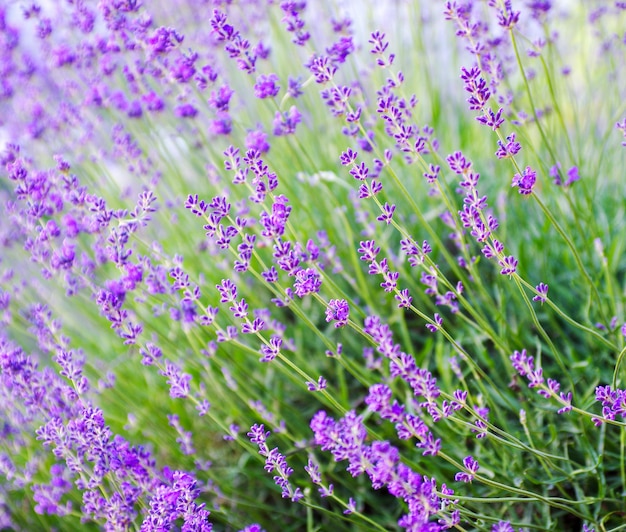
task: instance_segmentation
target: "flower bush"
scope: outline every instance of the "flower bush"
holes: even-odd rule
[[[0,530],[220,531],[323,530],[617,531],[625,527],[626,444],[624,196],[626,2],[577,3],[519,0],[391,2],[221,1],[51,0],[44,2],[9,1],[0,6],[0,243],[0,420]]]

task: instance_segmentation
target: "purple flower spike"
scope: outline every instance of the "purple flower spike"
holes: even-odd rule
[[[383,207],[383,213],[377,217],[377,221],[385,222],[388,226],[391,221],[396,208],[395,204],[389,205],[387,202]]]
[[[373,45],[370,51],[373,54],[378,56],[376,62],[379,67],[384,68],[391,66],[394,61],[396,55],[392,54],[385,56],[385,51],[387,50],[389,43],[386,39],[385,34],[377,31],[371,34],[371,36],[368,42]]]
[[[227,41],[232,39],[235,33],[235,32],[232,26],[226,23],[227,19],[226,15],[215,9],[211,18],[209,22],[211,26],[212,30],[211,32],[215,38],[219,41]]]
[[[303,46],[307,42],[310,37],[309,33],[304,29],[305,23],[301,16],[301,12],[306,8],[306,1],[301,1],[297,2],[293,1],[283,1],[279,4],[284,14],[282,21],[285,26],[287,31],[293,34],[292,42],[299,46]]]
[[[437,456],[441,448],[441,439],[435,439],[430,430],[426,435],[425,440],[417,444],[416,443],[416,447],[423,449],[423,456]]]
[[[315,80],[318,84],[324,84],[330,81],[333,77],[337,69],[337,68],[332,62],[330,57],[326,56],[313,56],[306,65],[314,76]]]
[[[281,347],[283,343],[282,339],[278,336],[275,335],[270,338],[269,343],[261,347],[261,352],[263,356],[260,360],[262,362],[270,362],[276,358],[280,352]]]
[[[175,30],[171,28],[159,27],[154,32],[151,37],[148,38],[148,43],[150,50],[153,55],[165,54],[177,47],[183,41],[184,37]]]
[[[453,172],[459,175],[464,174],[471,168],[471,162],[466,159],[460,151],[457,151],[446,158],[450,168]]]
[[[429,166],[429,171],[424,173],[423,175],[427,180],[428,183],[431,184],[435,183],[439,175],[441,169],[440,166],[431,164]]]
[[[320,292],[319,291],[322,282],[321,275],[313,268],[300,269],[296,274],[296,279],[294,283],[294,293],[300,297],[303,297],[308,294]]]
[[[308,460],[308,465],[304,467],[305,471],[309,474],[312,482],[317,485],[321,484],[322,480],[321,474],[318,465],[314,463],[310,456]]]
[[[179,367],[170,361],[165,361],[165,369],[158,372],[162,375],[168,378],[167,382],[170,387],[170,396],[174,398],[186,398],[189,394],[189,384],[191,380],[191,375],[182,373]]]
[[[476,120],[482,124],[485,125],[495,131],[504,123],[504,118],[502,118],[503,109],[501,107],[495,114],[491,109],[487,109],[484,115],[476,117]]]
[[[363,181],[368,177],[369,169],[365,164],[366,163],[362,162],[358,165],[354,165],[350,172],[349,172],[356,180]]]
[[[435,312],[434,317],[434,323],[430,323],[426,324],[427,329],[431,332],[435,332],[440,329],[441,326],[443,322],[443,320],[439,314]]]
[[[506,144],[503,144],[502,141],[498,141],[498,149],[496,153],[497,159],[502,159],[512,157],[516,155],[521,149],[521,145],[515,140],[516,136],[513,132],[512,134],[506,137]]]
[[[569,186],[580,179],[578,168],[579,167],[573,166],[567,172],[567,178],[564,183],[564,186]]]
[[[294,488],[289,481],[289,478],[293,472],[293,468],[288,465],[286,458],[277,447],[269,451],[266,441],[271,432],[265,430],[263,425],[254,424],[247,434],[251,442],[257,444],[259,448],[259,454],[266,458],[264,469],[269,473],[274,473],[273,479],[277,486],[281,488],[283,498],[289,498],[292,502],[296,502],[304,496],[299,488]]]
[[[567,394],[560,392],[559,396],[561,401],[563,405],[556,413],[561,414],[569,412],[572,410],[572,392],[568,392]]]
[[[478,463],[472,456],[468,456],[463,459],[463,464],[467,470],[467,472],[460,472],[455,475],[455,480],[458,481],[468,483],[474,479],[476,471],[480,468]]]
[[[288,77],[288,85],[287,94],[291,97],[295,99],[303,94],[302,89],[302,81],[300,77],[296,78]]]
[[[270,145],[267,140],[267,135],[263,130],[257,129],[258,130],[253,130],[248,133],[245,140],[246,148],[249,150],[255,150],[262,154],[268,152],[270,148]]]
[[[499,265],[503,268],[500,270],[500,274],[505,275],[511,275],[516,273],[516,267],[518,263],[517,259],[513,256],[508,256],[503,259],[499,261]]]
[[[274,73],[267,75],[260,75],[257,79],[257,81],[254,87],[255,96],[261,99],[276,97],[280,90],[280,86],[277,84],[278,80],[278,76]]]
[[[278,110],[273,121],[273,132],[275,136],[286,136],[295,133],[297,124],[299,124],[302,120],[302,116],[296,106],[292,106],[287,112],[280,113]]]
[[[491,95],[489,88],[485,79],[481,77],[481,73],[479,68],[475,67],[469,69],[461,68],[462,73],[460,77],[463,80],[465,89],[470,95],[470,96],[467,100],[470,110],[477,110],[479,111],[484,109]]]
[[[250,430],[247,434],[251,442],[262,447],[265,443],[267,438],[270,434],[270,432],[265,430],[264,425],[253,424],[250,429]]]
[[[531,166],[527,166],[522,175],[518,174],[515,174],[512,181],[512,187],[518,187],[518,192],[523,195],[529,195],[533,192],[533,188],[535,184],[536,180],[536,172],[532,170]]]
[[[373,45],[371,52],[372,54],[379,55],[383,54],[387,49],[389,44],[386,39],[385,34],[377,31],[372,33],[368,42]]]
[[[177,117],[184,118],[193,118],[197,115],[198,111],[193,105],[189,104],[182,104],[175,108],[174,112]]]
[[[527,352],[525,348],[521,351],[514,351],[510,358],[513,366],[519,374],[521,376],[526,376],[534,371],[534,361],[533,357],[527,356]]]
[[[330,300],[326,309],[326,321],[329,322],[334,320],[336,328],[342,327],[346,325],[348,321],[349,315],[349,305],[345,300],[341,299],[333,299]]]
[[[327,54],[328,53],[333,64],[339,64],[344,63],[347,56],[354,52],[354,44],[351,36],[342,36],[339,40],[330,47],[326,49]]]
[[[357,252],[361,254],[360,260],[368,262],[371,262],[375,260],[377,255],[380,251],[380,247],[377,246],[375,240],[369,240],[367,241],[361,241]]]
[[[349,515],[355,512],[356,510],[356,501],[351,497],[350,497],[348,502],[348,506],[347,507],[343,512],[345,515]]]
[[[222,281],[222,285],[215,285],[221,295],[220,302],[225,303],[230,303],[234,302],[237,297],[237,287],[231,280],[227,279]]]
[[[218,90],[212,91],[207,101],[210,107],[216,111],[216,113],[223,112],[227,112],[229,109],[230,100],[234,92],[228,85],[222,85]]]
[[[595,391],[596,400],[602,403],[602,418],[613,420],[618,416],[623,418],[626,417],[626,391],[621,389],[613,389],[609,385],[605,386],[598,386]],[[600,423],[601,419],[597,422]]]
[[[346,151],[341,154],[340,161],[343,166],[349,166],[355,163],[358,153],[356,152],[350,148],[349,147]]]
[[[327,381],[324,377],[320,376],[317,382],[306,382],[307,389],[310,391],[320,391],[326,389],[327,385]]]
[[[533,301],[538,301],[536,302],[544,303],[546,300],[549,287],[545,284],[543,283],[539,283],[536,287],[536,289],[538,293],[539,294],[533,297]]]
[[[505,29],[512,30],[519,20],[520,12],[512,10],[512,0],[505,0],[502,4],[496,7],[498,24]]]
[[[398,301],[398,308],[409,308],[413,300],[409,293],[409,289],[404,289],[399,292],[394,298]]]

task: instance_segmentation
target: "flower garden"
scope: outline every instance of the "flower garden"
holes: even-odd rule
[[[626,526],[626,2],[523,0],[408,1],[286,0],[4,0],[0,14],[0,530],[212,531],[619,531]]]

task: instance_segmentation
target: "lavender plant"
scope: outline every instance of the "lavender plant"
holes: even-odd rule
[[[505,0],[430,2],[183,1],[91,0],[27,2],[9,0],[0,7],[0,194],[2,198],[0,280],[0,529],[147,531],[378,530],[439,531],[622,530],[625,526],[626,456],[624,193],[626,114],[623,75],[626,2],[583,3]]]

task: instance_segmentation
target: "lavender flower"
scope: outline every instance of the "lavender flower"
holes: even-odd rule
[[[455,480],[459,482],[463,482],[468,483],[474,479],[476,471],[480,468],[478,463],[472,456],[468,456],[463,459],[463,464],[466,470],[466,471],[455,473]]]
[[[510,357],[513,366],[520,375],[529,379],[529,387],[536,387],[544,382],[541,369],[535,369],[534,364],[534,358],[527,355],[526,350],[516,351]]]
[[[345,300],[331,299],[326,309],[326,322],[334,321],[335,328],[343,327],[347,324],[349,316],[349,308],[348,304]]]
[[[198,113],[198,109],[191,104],[186,103],[178,106],[174,109],[174,112],[177,117],[184,118],[195,118]]]
[[[506,137],[506,144],[499,140],[497,141],[498,147],[496,155],[499,159],[503,159],[513,157],[521,150],[521,145],[516,140],[516,134],[512,133]]]
[[[528,195],[532,194],[533,190],[536,180],[536,172],[534,172],[530,166],[527,166],[521,175],[516,173],[513,178],[512,183],[512,187],[518,187],[518,192],[523,195]]]
[[[499,271],[501,275],[511,275],[516,273],[516,268],[518,263],[517,259],[513,256],[507,256],[502,259],[498,261],[499,265],[503,268]]]
[[[245,140],[246,148],[249,150],[254,150],[261,154],[267,153],[270,149],[270,145],[267,139],[267,135],[263,130],[257,129],[258,130],[253,130],[248,133]]]
[[[533,1],[515,11],[512,1],[444,2],[443,14],[470,55],[459,92],[441,92],[440,78],[455,59],[436,23],[424,26],[428,57],[405,70],[391,45],[404,34],[404,20],[390,30],[385,6],[376,6],[381,29],[364,35],[350,12],[299,0],[259,3],[216,2],[203,21],[197,6],[120,0],[93,2],[10,2],[0,10],[0,137],[8,141],[0,156],[0,382],[0,529],[79,526],[78,521],[108,530],[211,530],[208,502],[228,527],[244,527],[232,502],[255,496],[263,470],[249,460],[244,426],[279,490],[267,499],[294,529],[304,526],[300,512],[280,510],[281,503],[332,497],[314,517],[319,528],[399,527],[408,530],[443,530],[464,526],[511,530],[506,503],[491,483],[466,486],[478,476],[477,452],[483,468],[513,487],[530,475],[539,487],[561,482],[541,456],[562,456],[557,467],[571,474],[557,498],[532,499],[533,484],[525,483],[528,507],[518,526],[541,528],[543,516],[558,528],[587,516],[608,515],[605,526],[614,526],[619,490],[610,482],[600,486],[604,499],[575,500],[593,475],[584,452],[563,452],[562,443],[592,450],[597,431],[582,430],[577,441],[561,437],[570,422],[558,416],[518,416],[522,379],[541,397],[537,409],[554,400],[557,413],[603,424],[604,478],[619,478],[619,446],[609,432],[625,420],[626,395],[620,388],[623,337],[620,294],[602,285],[620,280],[619,253],[573,253],[585,276],[536,316],[507,291],[529,288],[523,272],[532,270],[542,238],[525,239],[524,268],[497,237],[526,238],[527,229],[502,193],[493,208],[481,189],[478,168],[494,173],[488,159],[474,161],[449,144],[460,142],[477,156],[486,155],[453,112],[455,96],[466,99],[478,122],[497,132],[511,116],[514,132],[499,134],[495,159],[510,159],[516,169],[523,136],[539,166],[564,153],[575,163],[574,113],[550,60],[535,75],[531,64],[551,50],[577,50],[591,80],[602,79],[605,57],[619,87],[617,17],[625,2],[592,8],[567,6],[567,20],[589,20],[597,46],[576,47],[577,32],[567,33],[572,47],[559,46],[550,2]],[[550,174],[567,195],[546,204],[567,210],[557,227],[578,246],[586,246],[586,219],[574,208],[593,196],[610,216],[613,152],[593,144],[612,120],[614,98],[601,98],[579,82],[575,96],[595,103],[585,125],[597,132],[581,160],[602,152],[605,183],[595,191],[597,172],[570,191],[583,172],[577,165],[562,173],[558,161]],[[543,354],[543,367],[524,351],[510,355],[515,377],[508,388],[498,374],[498,354],[514,343],[550,344],[543,328],[558,313],[560,361]],[[457,476],[463,498],[431,475],[455,456],[465,457]],[[591,234],[615,252],[615,227],[595,215]],[[528,166],[513,177],[512,186],[525,196],[535,192],[537,173]],[[595,389],[601,415],[586,411],[583,384],[587,382],[613,382]],[[580,309],[575,297],[589,290],[618,295]],[[612,364],[573,364],[572,353],[589,353]],[[568,391],[553,377],[556,363],[572,372]],[[494,275],[473,253],[477,249],[515,283]],[[158,394],[155,377],[171,398],[142,397],[142,383]],[[376,507],[377,489],[398,505],[387,512]],[[548,285],[538,283],[532,300],[548,303]],[[270,448],[268,426],[290,449]],[[548,79],[550,94],[523,94]],[[345,325],[340,343],[323,334]],[[417,95],[412,93],[415,79],[428,81]],[[427,115],[441,131],[415,121]],[[198,445],[211,432],[219,445]],[[431,113],[418,110],[425,91]],[[245,510],[255,517],[268,517],[253,505]],[[210,467],[218,459],[227,477]],[[424,4],[424,21],[436,15]],[[339,137],[351,145],[340,154]],[[242,530],[262,532],[260,523]],[[626,120],[616,126],[626,136]],[[242,477],[246,483],[221,484]]]
[[[513,29],[519,20],[520,12],[512,10],[512,0],[505,0],[502,2],[493,2],[489,4],[496,9],[498,24],[509,31]]]
[[[191,380],[191,375],[182,373],[181,369],[177,365],[170,361],[165,361],[165,368],[158,373],[168,378],[168,384],[170,387],[170,396],[174,398],[183,398],[189,396],[189,383]]]
[[[150,47],[151,52],[154,54],[164,54],[168,53],[184,41],[184,36],[172,28],[160,27],[155,29],[152,35],[148,38],[147,42]]]
[[[255,95],[258,98],[262,99],[275,97],[279,92],[280,88],[277,84],[278,80],[278,76],[275,74],[269,74],[267,75],[262,75],[257,78],[257,81],[254,87]]]
[[[362,424],[362,418],[351,411],[337,422],[323,411],[319,411],[311,421],[315,444],[332,453],[336,461],[348,460],[347,471],[355,476],[367,473],[374,488],[379,489],[386,486],[390,494],[407,502],[410,512],[401,518],[400,524],[406,526],[410,523],[426,525],[432,517],[448,504],[432,493],[436,486],[435,480],[422,477],[400,462],[398,450],[387,442],[376,441],[369,445],[365,444],[366,432]],[[447,488],[441,487],[448,494]],[[421,504],[414,504],[421,500]],[[426,505],[422,501],[429,501]]]
[[[571,186],[572,184],[580,179],[578,168],[576,166],[572,166],[567,172],[567,178],[564,183],[564,186]]]
[[[602,405],[602,416],[604,419],[613,420],[618,416],[622,417],[626,417],[626,391],[619,389],[613,389],[610,385],[596,387],[595,394],[596,401],[600,402]]]
[[[273,123],[273,134],[276,136],[284,136],[294,134],[296,130],[296,126],[302,121],[302,115],[296,106],[291,106],[289,110],[283,113],[279,112],[276,113]]]
[[[317,382],[306,382],[307,388],[310,391],[320,391],[326,389],[327,385],[327,381],[324,377],[320,376]]]
[[[164,484],[158,487],[154,496],[151,500],[148,515],[142,524],[141,532],[155,532],[173,527],[180,518],[183,522],[183,530],[196,530],[200,532],[209,532],[213,531],[212,524],[208,522],[209,511],[205,510],[203,504],[199,505],[193,502],[201,493],[196,486],[197,480],[190,474],[180,471],[176,471],[171,475],[170,484]]]
[[[315,80],[319,84],[325,84],[332,80],[337,68],[332,61],[330,57],[326,56],[319,56],[313,55],[309,61],[306,66],[307,66],[313,75]]]
[[[285,1],[281,2],[280,7],[284,14],[282,21],[285,25],[287,31],[293,34],[292,42],[299,46],[304,46],[311,36],[304,28],[305,24],[303,19],[301,18],[301,14],[306,7],[306,1],[299,0],[301,1]]]
[[[295,274],[294,293],[300,297],[304,297],[306,295],[319,292],[322,282],[321,275],[314,268],[308,268],[304,269],[301,269]]]
[[[383,206],[383,213],[379,216],[377,218],[378,221],[382,221],[388,225],[391,223],[392,218],[395,211],[396,207],[394,204],[390,205],[387,203]]]
[[[556,399],[561,406],[557,411],[558,415],[573,411],[572,402],[573,396],[572,392],[565,393],[560,391],[560,383],[552,378],[545,379],[543,375],[543,369],[535,367],[534,358],[527,355],[526,350],[516,351],[511,355],[510,359],[518,374],[527,378],[529,382],[529,388],[537,388],[537,393],[542,396],[548,399],[552,398]]]
[[[395,57],[393,53],[388,56],[384,55],[389,45],[389,44],[384,33],[377,31],[372,33],[368,42],[372,45],[371,53],[378,56],[377,61],[377,65],[382,68],[385,68],[392,65]]]
[[[62,503],[61,500],[67,493],[71,491],[72,485],[69,479],[69,471],[59,464],[55,464],[50,468],[50,472],[52,479],[50,483],[46,485],[42,484],[35,484],[33,487],[33,499],[36,503],[35,510],[38,514],[45,514],[62,516],[67,515],[72,511],[72,503],[69,501]]]
[[[543,283],[539,283],[536,287],[536,289],[538,293],[537,295],[533,297],[533,301],[537,301],[541,303],[544,303],[547,299],[547,295],[549,287],[545,284]]]
[[[428,323],[427,322],[426,327],[430,332],[434,332],[438,331],[441,327],[443,320],[439,314],[435,312],[433,319],[433,323]]]
[[[406,308],[410,307],[413,299],[410,295],[408,289],[402,289],[394,297],[398,302],[398,308]]]
[[[247,435],[252,443],[256,444],[259,448],[259,454],[265,457],[265,470],[269,473],[275,472],[274,481],[282,490],[282,498],[288,498],[293,502],[297,502],[304,496],[299,488],[294,488],[289,481],[289,477],[293,474],[293,469],[287,464],[286,457],[278,451],[278,447],[270,450],[266,443],[267,438],[271,433],[265,430],[263,425],[254,424],[250,429]]]

